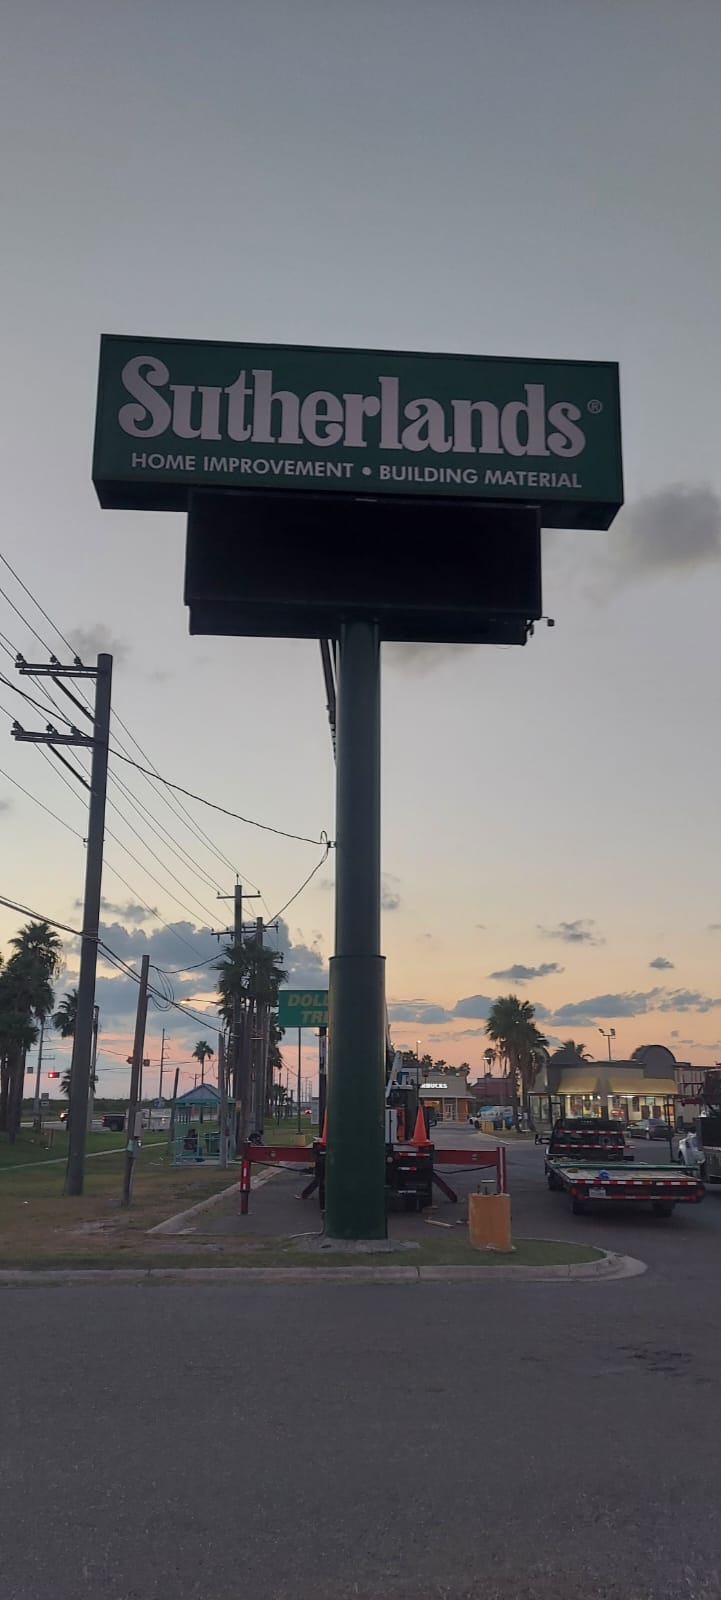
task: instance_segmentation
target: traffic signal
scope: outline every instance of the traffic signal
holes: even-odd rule
[[[48,1071],[47,1075],[49,1079],[59,1079],[60,1075],[59,1071],[50,1070],[52,1071]]]

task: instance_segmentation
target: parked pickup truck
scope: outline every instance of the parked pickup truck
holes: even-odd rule
[[[546,1149],[545,1171],[550,1189],[556,1189],[562,1186],[557,1180],[555,1168],[558,1160],[577,1162],[597,1163],[602,1166],[618,1162],[633,1161],[633,1154],[627,1147],[623,1127],[610,1119],[592,1118],[560,1118],[554,1124]]]
[[[660,1217],[669,1217],[677,1203],[700,1203],[705,1197],[704,1185],[697,1173],[690,1169],[681,1171],[669,1164],[655,1166],[638,1164],[632,1170],[618,1163],[605,1166],[599,1162],[574,1162],[558,1158],[547,1167],[549,1187],[567,1192],[571,1200],[573,1213],[577,1215],[596,1203],[650,1203],[654,1214]]]

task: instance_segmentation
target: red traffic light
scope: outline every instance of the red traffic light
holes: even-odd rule
[[[48,1071],[47,1075],[49,1079],[59,1079],[60,1075],[59,1071]]]

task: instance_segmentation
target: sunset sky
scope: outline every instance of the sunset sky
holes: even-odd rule
[[[627,505],[609,532],[544,533],[544,604],[556,627],[540,627],[525,649],[393,645],[384,649],[384,946],[393,1040],[480,1068],[488,1005],[511,990],[535,1003],[543,1031],[606,1052],[597,1029],[615,1027],[617,1056],[654,1041],[699,1064],[721,1057],[720,461],[719,424],[721,213],[719,202],[721,11],[715,0],[608,3],[396,0],[161,3],[6,0],[0,104],[3,242],[1,430],[4,493],[0,550],[52,621],[48,621],[0,561],[0,676],[15,682],[14,649],[37,661],[68,653],[55,627],[88,659],[102,647],[115,653],[116,738],[141,761],[134,738],[163,776],[241,815],[320,842],[300,844],[185,801],[202,839],[132,767],[114,763],[105,877],[105,942],[135,966],[146,949],[201,1018],[151,1010],[147,1054],[157,1063],[161,1027],[168,1029],[170,1060],[186,1072],[212,996],[213,930],[226,926],[234,877],[263,892],[248,913],[272,918],[321,859],[321,831],[334,835],[334,772],[317,644],[189,637],[183,598],[183,516],[100,510],[89,478],[100,332],[620,361]],[[44,718],[0,680],[0,895],[78,928],[86,794],[35,749],[12,743],[7,713],[36,728]],[[278,939],[294,984],[323,986],[333,937],[332,854],[284,916]],[[135,997],[134,983],[101,967],[102,1092],[123,1092]],[[26,918],[0,906],[0,949]],[[60,991],[74,981],[78,952],[69,937]],[[161,839],[130,806],[127,790],[150,810]]]

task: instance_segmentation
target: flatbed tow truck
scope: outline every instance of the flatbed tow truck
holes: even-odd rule
[[[706,1190],[697,1172],[690,1169],[681,1172],[673,1165],[633,1163],[633,1155],[627,1150],[623,1128],[613,1121],[599,1118],[559,1119],[552,1130],[545,1160],[545,1170],[550,1190],[565,1191],[570,1197],[574,1214],[582,1214],[592,1203],[650,1204],[656,1216],[669,1217],[677,1203],[701,1203]]]
[[[677,1203],[699,1203],[705,1198],[705,1188],[698,1175],[690,1170],[683,1172],[669,1165],[635,1164],[632,1169],[610,1164],[606,1167],[596,1163],[573,1162],[559,1159],[548,1162],[549,1187],[566,1192],[570,1196],[574,1214],[581,1214],[592,1203],[650,1203],[654,1214],[660,1217],[669,1217]]]

